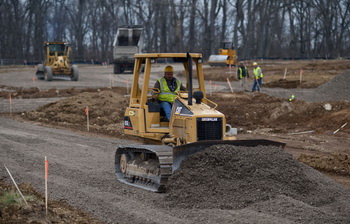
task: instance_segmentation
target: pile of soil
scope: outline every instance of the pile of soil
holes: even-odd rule
[[[298,157],[298,161],[302,162],[318,170],[326,172],[333,173],[340,175],[350,176],[350,155],[342,154],[336,153],[338,154],[333,154],[329,156],[319,155],[311,155],[301,154],[299,158]]]
[[[299,100],[290,101],[286,99],[277,98],[261,93],[248,94],[246,93],[215,93],[210,99],[218,104],[218,110],[226,115],[227,122],[233,126],[244,129],[246,131],[250,130],[263,129],[273,133],[283,133],[313,130],[319,133],[326,133],[334,131],[350,120],[350,102],[343,102],[339,101],[330,103],[332,110],[325,110],[325,103],[319,102],[310,103]],[[350,126],[346,125],[342,132],[350,133]]]
[[[27,88],[19,87],[12,87],[0,85],[0,97],[4,98],[5,99],[9,98],[10,93],[13,99],[17,98],[20,99],[41,98],[65,97],[70,96],[76,95],[76,94],[84,92],[98,92],[98,89],[92,88],[79,89],[75,88],[61,89],[50,89],[46,90],[40,89],[36,87]]]
[[[266,146],[249,147],[226,145],[212,146],[201,152],[191,156],[181,164],[181,168],[169,179],[168,188],[168,193],[165,197],[165,202],[160,203],[161,206],[188,208],[213,209],[241,209],[246,207],[255,208],[259,210],[268,210],[268,204],[275,204],[276,210],[272,209],[269,213],[276,216],[281,215],[285,218],[304,223],[311,221],[315,223],[348,223],[350,219],[350,204],[345,201],[350,199],[350,194],[349,190],[340,185],[307,166],[297,161],[278,147]],[[303,217],[295,217],[294,213],[303,214]],[[277,206],[276,202],[282,203]],[[287,215],[283,213],[289,211]]]
[[[27,207],[24,202],[22,203],[10,204],[8,205],[0,203],[0,223],[70,223],[89,224],[87,223],[99,224],[103,223],[90,215],[82,211],[71,206],[65,202],[61,201],[57,201],[49,200],[48,205],[48,211],[46,216],[45,199],[43,196],[36,192],[34,188],[30,184],[23,183],[18,186],[27,201],[28,205]],[[7,192],[15,192],[17,191],[14,186],[11,186],[4,182],[0,181],[0,196]]]
[[[324,101],[331,100],[333,101],[338,100],[345,100],[349,102],[350,102],[350,87],[349,89],[350,83],[350,71],[348,71],[336,76],[332,79],[326,83],[318,87],[315,92],[315,95],[322,98]]]
[[[27,112],[20,117],[31,120],[45,123],[56,126],[62,126],[82,130],[87,130],[87,123],[86,108],[88,108],[89,120],[89,127],[90,131],[95,132],[113,135],[113,136],[122,134],[122,126],[125,109],[128,103],[128,99],[116,89],[108,89],[95,92],[83,92],[71,97],[68,97],[56,102],[48,104],[34,111]]]
[[[267,84],[263,83],[263,87],[274,88],[276,87],[281,88],[287,89],[296,88],[315,88],[319,86],[316,84],[312,84],[304,81],[300,82],[299,80],[294,80],[280,79],[278,80],[266,83]]]

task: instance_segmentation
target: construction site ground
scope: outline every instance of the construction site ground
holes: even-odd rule
[[[258,61],[264,73],[264,83],[261,92],[251,92],[252,79],[248,80],[248,91],[242,90],[236,76],[236,69],[204,66],[208,98],[218,104],[217,109],[225,114],[228,123],[237,128],[239,139],[269,139],[286,143],[285,151],[272,147],[257,147],[253,150],[242,147],[231,148],[227,146],[212,149],[191,157],[170,180],[167,194],[157,194],[125,185],[116,181],[114,174],[114,155],[116,146],[120,144],[147,144],[148,142],[135,137],[125,136],[122,132],[124,110],[127,104],[132,77],[131,73],[113,75],[111,66],[79,66],[80,78],[79,82],[55,80],[51,82],[35,80],[36,67],[0,67],[0,143],[1,149],[0,162],[8,167],[24,192],[37,195],[38,200],[30,201],[30,209],[24,206],[1,208],[0,221],[11,223],[21,223],[35,221],[40,223],[61,221],[67,223],[282,223],[350,223],[350,123],[350,60],[314,60],[309,61]],[[44,185],[44,155],[49,158],[49,215],[45,217],[45,208],[43,203]],[[1,183],[0,192],[11,187],[11,180],[5,169],[1,168],[0,177]],[[177,77],[182,78],[182,72],[179,65],[174,65]],[[165,64],[158,64],[157,74],[160,78]],[[89,132],[87,128],[86,107],[89,107]],[[247,65],[252,76],[252,62],[248,61]]]

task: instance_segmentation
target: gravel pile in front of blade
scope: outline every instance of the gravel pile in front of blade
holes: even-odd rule
[[[170,178],[167,188],[168,192],[165,198],[165,205],[171,207],[210,209],[252,209],[294,219],[298,214],[304,217],[303,220],[320,220],[332,223],[335,215],[340,223],[347,223],[350,219],[350,214],[345,211],[350,211],[350,204],[345,201],[350,199],[350,191],[317,171],[299,162],[278,147],[268,146],[249,147],[226,145],[216,145],[191,156],[181,164],[181,168]]]

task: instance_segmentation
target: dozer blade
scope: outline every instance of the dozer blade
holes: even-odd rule
[[[115,171],[117,179],[123,183],[148,190],[155,192],[165,192],[165,185],[169,177],[172,173],[173,154],[172,147],[161,145],[128,145],[126,146],[119,146],[116,151],[115,160]]]
[[[216,140],[200,141],[179,146],[174,147],[173,150],[173,172],[177,170],[180,166],[182,161],[191,155],[198,152],[203,150],[213,145],[220,145],[225,144],[229,145],[242,146],[253,147],[261,145],[269,146],[268,145],[281,147],[283,148],[285,147],[285,143],[278,142],[265,139],[257,139],[255,140]]]

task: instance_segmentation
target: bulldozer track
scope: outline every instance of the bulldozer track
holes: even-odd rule
[[[129,145],[127,146],[120,146],[117,148],[115,160],[115,169],[116,175],[118,180],[126,184],[137,187],[156,192],[165,192],[165,186],[169,178],[172,174],[173,153],[171,147],[162,145]],[[131,165],[139,169],[135,172],[129,171],[123,172],[121,168],[121,162],[122,155],[126,155],[127,160],[126,163],[134,159],[141,154],[151,157],[154,155],[158,160],[157,169],[158,173],[150,175],[145,167],[132,164]],[[145,169],[147,172],[142,173]],[[130,164],[126,165],[130,168]],[[136,172],[139,170],[141,172]]]

